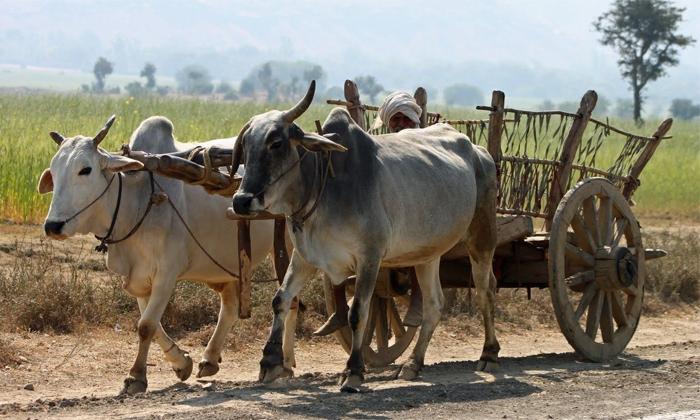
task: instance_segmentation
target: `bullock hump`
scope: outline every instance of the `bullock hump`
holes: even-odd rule
[[[168,119],[161,116],[154,116],[143,121],[135,131],[131,137],[130,146],[132,150],[145,150],[154,153],[167,153],[176,151],[175,142],[173,135],[173,123]]]

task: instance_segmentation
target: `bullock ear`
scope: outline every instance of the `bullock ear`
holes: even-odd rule
[[[314,152],[323,151],[338,151],[343,152],[347,151],[347,148],[336,142],[340,140],[340,136],[336,133],[325,134],[322,136],[316,133],[310,132],[306,132],[301,139],[297,139],[300,145],[309,150]]]
[[[41,174],[38,186],[38,190],[40,194],[45,194],[53,191],[54,186],[53,181],[52,175],[50,169],[46,168]]]
[[[144,165],[140,162],[133,159],[127,158],[129,157],[111,155],[108,158],[107,168],[113,172],[124,172],[129,171],[138,170],[142,169]]]

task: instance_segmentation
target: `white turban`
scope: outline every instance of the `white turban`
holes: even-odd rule
[[[390,120],[396,113],[401,113],[413,121],[417,128],[420,124],[420,117],[422,110],[411,95],[405,92],[394,92],[385,98],[379,108],[377,117],[374,122],[370,131],[376,130],[384,125],[388,126]]]

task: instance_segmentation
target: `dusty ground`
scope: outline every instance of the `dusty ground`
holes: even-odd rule
[[[119,396],[118,392],[135,355],[137,339],[134,332],[108,329],[67,336],[28,333],[0,335],[0,339],[10,342],[22,362],[20,366],[0,367],[0,418],[61,418],[82,419],[105,418],[286,418],[480,418],[491,419],[514,418],[537,419],[560,418],[700,418],[700,311],[670,312],[662,317],[644,317],[627,350],[615,360],[604,364],[588,363],[577,358],[559,330],[535,326],[531,331],[511,331],[500,334],[502,366],[494,375],[474,372],[481,347],[481,338],[454,333],[462,328],[454,321],[440,324],[428,350],[426,367],[421,378],[412,382],[390,380],[394,367],[370,370],[366,382],[368,392],[352,395],[339,393],[336,382],[348,356],[332,339],[298,341],[296,378],[265,386],[257,383],[257,367],[263,343],[254,341],[235,354],[226,350],[221,370],[213,380],[199,382],[194,377],[179,384],[158,347],[153,347],[149,356],[149,393],[134,397]],[[196,364],[201,359],[203,347],[187,337],[179,343],[190,352]],[[33,390],[24,389],[30,383]]]

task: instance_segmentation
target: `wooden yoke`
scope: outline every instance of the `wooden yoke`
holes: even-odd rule
[[[349,79],[345,81],[344,88],[344,94],[346,101],[350,102],[353,105],[348,107],[348,110],[353,120],[361,127],[363,131],[366,131],[364,116],[364,109],[362,106],[360,99],[359,91],[355,82]]]
[[[420,128],[424,128],[428,126],[428,113],[427,108],[428,96],[427,92],[423,87],[419,87],[413,95],[415,99],[417,104],[421,107],[420,124]]]
[[[551,229],[552,221],[560,201],[566,191],[570,177],[574,157],[581,141],[588,122],[595,107],[598,99],[597,93],[593,90],[589,90],[584,95],[580,103],[580,107],[576,113],[580,116],[574,120],[562,148],[559,165],[555,171],[549,199],[549,215],[545,222],[545,227],[548,232]]]
[[[625,186],[623,190],[623,195],[629,200],[636,189],[639,185],[638,178],[644,168],[651,158],[663,138],[670,129],[673,122],[673,118],[668,118],[661,123],[654,134],[651,136],[656,140],[649,141],[637,161],[632,167],[628,176],[629,181]]]

